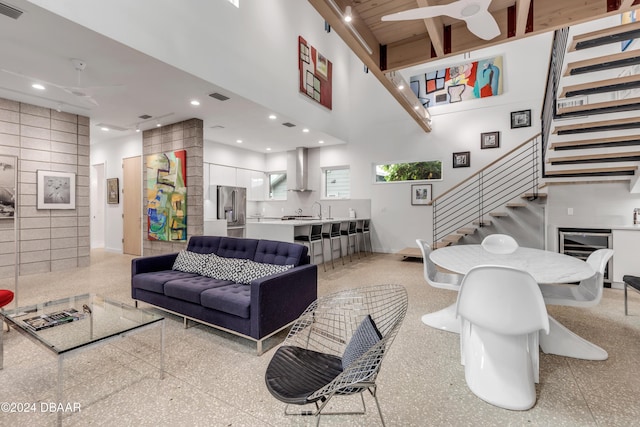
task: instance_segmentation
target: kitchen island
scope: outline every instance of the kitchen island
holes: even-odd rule
[[[342,218],[316,218],[287,220],[275,219],[262,219],[257,222],[247,222],[246,227],[246,237],[250,238],[275,240],[287,242],[294,242],[295,235],[305,235],[309,233],[308,229],[311,225],[322,224],[328,224],[336,222],[347,222],[355,219],[344,217]],[[362,221],[369,218],[354,218],[359,222],[358,226],[360,226]]]

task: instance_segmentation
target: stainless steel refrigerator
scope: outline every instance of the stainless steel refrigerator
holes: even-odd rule
[[[217,215],[218,219],[226,219],[227,223],[227,235],[235,237],[244,237],[245,233],[246,219],[246,188],[229,186],[217,186]]]

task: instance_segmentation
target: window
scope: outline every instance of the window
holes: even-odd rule
[[[375,165],[375,182],[395,182],[421,180],[442,180],[442,162],[438,160],[434,161],[429,161],[406,163],[382,164]]]
[[[282,172],[274,172],[268,174],[269,180],[269,198],[273,200],[286,200],[287,190],[286,173]]]
[[[350,198],[350,169],[347,167],[331,167],[331,168],[322,168],[322,190],[323,198]]]

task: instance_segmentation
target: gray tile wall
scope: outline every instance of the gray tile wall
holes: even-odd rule
[[[143,169],[143,186],[145,186],[143,205],[144,224],[147,224],[146,207],[147,207],[146,192],[147,179],[146,172],[146,156],[185,149],[187,154],[187,240],[191,235],[203,235],[203,122],[199,119],[192,119],[182,122],[164,126],[143,132],[143,154],[145,158]],[[144,236],[143,243],[143,252],[145,256],[176,252],[186,247],[186,243],[152,241],[147,239],[147,230],[143,229]]]
[[[69,268],[89,265],[89,214],[89,118],[0,98],[0,154],[18,156],[18,191],[19,275],[61,270]],[[76,210],[36,210],[36,173],[38,169],[62,172],[72,172],[76,174]],[[11,277],[14,273],[15,257],[14,220],[1,220],[0,225],[0,277]]]

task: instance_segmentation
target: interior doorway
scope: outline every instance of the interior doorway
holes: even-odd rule
[[[98,164],[92,165],[90,173],[90,248],[105,248],[105,181],[105,164]]]
[[[122,189],[123,209],[123,253],[138,256],[142,255],[142,213],[143,209],[142,202],[142,172],[141,157],[137,156],[123,159],[123,185]]]

